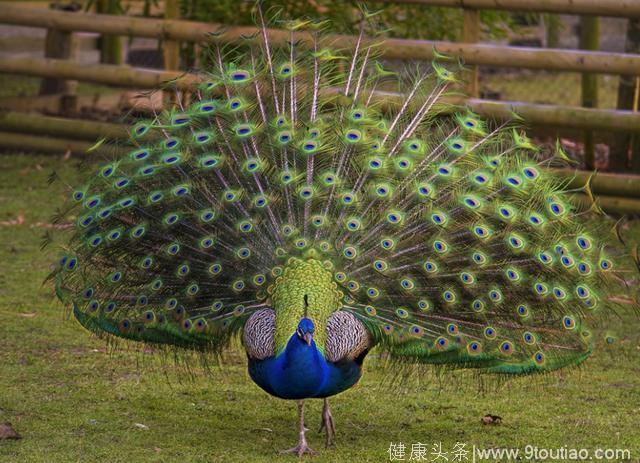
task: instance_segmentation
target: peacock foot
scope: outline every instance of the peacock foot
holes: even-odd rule
[[[307,443],[305,436],[307,429],[304,424],[304,401],[300,400],[298,403],[298,420],[299,438],[299,442],[297,446],[283,451],[280,453],[292,453],[300,457],[301,457],[305,454],[315,455],[317,452],[310,448]]]
[[[284,450],[280,453],[285,454],[291,453],[296,455],[301,458],[304,454],[317,455],[317,452],[309,447],[306,440],[304,432],[300,432],[300,438],[299,442],[297,446],[290,449]]]
[[[320,427],[319,432],[325,431],[325,446],[327,448],[333,444],[333,438],[336,434],[336,430],[334,421],[329,404],[328,399],[324,398],[324,404],[322,414],[322,419]]]

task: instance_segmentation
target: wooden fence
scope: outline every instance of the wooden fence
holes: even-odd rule
[[[436,6],[471,9],[484,9],[514,11],[555,13],[560,14],[587,15],[607,16],[636,18],[640,17],[640,3],[636,0],[374,0],[378,2],[400,4],[415,4],[429,6]]]
[[[169,19],[157,19],[45,10],[34,11],[24,7],[5,4],[0,11],[0,23],[46,28],[51,31],[92,32],[114,36],[145,37],[159,39],[171,44],[164,52],[166,71],[157,71],[114,65],[89,65],[61,59],[8,58],[0,61],[0,72],[92,82],[122,87],[141,88],[157,88],[168,80],[174,80],[177,87],[189,87],[199,76],[177,71],[178,42],[206,43],[213,40],[233,44],[258,31],[253,27],[225,27],[221,25]],[[401,39],[386,39],[380,50],[386,58],[430,60],[438,58],[438,53],[459,57],[473,69],[476,65],[575,72],[640,76],[640,55],[579,50],[525,48],[473,43],[479,40],[479,31],[477,10],[482,8],[612,16],[640,17],[640,0],[383,0],[395,3],[410,3],[434,6],[461,7],[465,9],[465,43]],[[640,113],[629,111],[485,100],[471,98],[464,101],[476,112],[495,118],[510,118],[515,111],[531,124],[580,129],[628,132],[640,132]],[[0,119],[0,145],[45,148],[48,144],[34,137],[21,136],[13,132],[24,132],[56,137],[47,139],[51,146],[66,146],[74,152],[85,147],[78,139],[78,131],[69,130],[70,126],[81,127],[73,120],[68,127],[57,118],[10,113]],[[602,198],[615,210],[622,212],[640,211],[640,199],[620,199],[610,195],[629,195],[629,189],[616,190],[616,182],[607,179],[607,188],[601,191],[603,179],[594,185],[594,192],[606,194]],[[93,139],[95,134],[120,129],[86,121],[79,132]],[[332,35],[324,39],[336,47],[348,48],[354,44],[356,38],[346,35]],[[291,38],[288,31],[268,29],[270,40],[276,45],[285,43]],[[294,38],[304,44],[309,35],[297,31]],[[384,95],[384,101],[393,104],[403,97]],[[640,191],[640,182],[632,178],[628,184]],[[472,76],[470,89],[472,94],[478,91]],[[175,16],[168,10],[166,17]]]
[[[467,64],[516,68],[540,69],[554,71],[591,72],[624,75],[640,75],[640,56],[632,54],[576,50],[545,49],[469,43],[456,43],[439,41],[386,38],[381,48],[385,58],[402,59],[431,60],[437,58],[436,52],[459,57]],[[59,30],[93,32],[104,34],[130,36],[203,43],[215,40],[227,43],[238,43],[243,36],[249,36],[257,32],[256,27],[242,26],[227,27],[223,25],[180,20],[167,20],[93,14],[87,13],[83,14],[43,10],[35,14],[28,8],[6,4],[0,11],[0,23],[37,27]],[[356,38],[348,35],[332,35],[325,39],[337,47],[349,48],[354,45]],[[288,30],[268,29],[269,37],[274,45],[286,44],[290,38]],[[293,33],[296,40],[310,38],[306,32]],[[221,35],[214,36],[210,34],[222,31]]]
[[[468,64],[563,71],[603,73],[640,76],[640,55],[591,51],[525,48],[494,45],[401,39],[387,39],[381,49],[388,58],[430,60],[438,57],[436,52],[460,57]],[[97,32],[102,34],[144,37],[175,41],[202,42],[213,40],[234,43],[256,32],[255,27],[234,27],[224,28],[220,25],[176,20],[165,20],[93,14],[82,14],[59,11],[40,11],[35,15],[31,9],[6,4],[0,12],[0,23],[42,27],[52,30]],[[524,102],[473,102],[482,114],[501,118],[515,108],[535,124],[590,129],[633,131],[640,129],[640,114],[633,112],[590,108],[582,111],[577,108],[533,105]],[[103,65],[80,65],[76,63],[49,59],[28,59],[17,58],[0,61],[0,72],[40,76],[50,76],[127,87],[155,88],[164,80],[178,75],[174,72],[163,73],[124,67],[107,67]],[[579,11],[580,1],[545,0],[540,2],[540,9],[565,7],[569,11]],[[355,37],[335,35],[327,38],[334,46],[347,48],[353,45]],[[290,38],[289,32],[270,28],[269,35],[274,44],[283,44]],[[598,3],[598,9],[610,8],[611,14],[622,14],[624,9],[606,0]],[[496,3],[488,0],[457,0],[457,5],[490,6]],[[454,5],[447,0],[411,0],[417,3]],[[596,3],[589,0],[583,0],[586,11],[592,11]],[[527,0],[509,0],[513,4],[519,2],[528,9],[532,3]],[[306,33],[296,33],[296,39],[305,39]],[[630,14],[636,14],[637,7],[629,7]],[[221,35],[211,35],[222,30]],[[176,68],[174,63],[168,67]]]

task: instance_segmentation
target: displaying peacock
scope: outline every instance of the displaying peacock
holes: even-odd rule
[[[236,338],[242,339],[252,380],[272,396],[299,401],[299,443],[290,452],[312,452],[305,438],[304,399],[325,399],[322,420],[328,446],[336,431],[327,399],[353,386],[361,377],[364,358],[373,349],[400,364],[430,364],[502,374],[534,374],[578,364],[590,356],[593,337],[586,322],[612,305],[610,284],[620,277],[602,230],[588,220],[592,210],[576,207],[565,190],[566,180],[549,170],[551,160],[512,124],[484,121],[470,110],[452,104],[449,97],[459,89],[459,66],[453,61],[430,65],[428,70],[398,76],[379,63],[380,43],[365,38],[371,18],[365,14],[361,31],[351,50],[337,50],[328,43],[323,22],[299,21],[283,23],[292,36],[282,47],[273,46],[260,11],[261,32],[233,50],[213,42],[206,71],[189,92],[178,92],[174,108],[133,125],[127,144],[113,143],[123,154],[102,163],[73,194],[64,214],[77,223],[65,238],[64,253],[52,275],[58,296],[72,307],[78,322],[91,331],[147,343],[170,345],[217,357]]]

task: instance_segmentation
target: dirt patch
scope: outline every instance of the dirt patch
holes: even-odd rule
[[[14,430],[10,422],[6,422],[0,425],[0,440],[16,440],[21,439],[21,436]]]

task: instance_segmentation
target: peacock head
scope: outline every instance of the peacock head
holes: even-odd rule
[[[300,320],[296,333],[299,338],[304,341],[307,345],[311,345],[313,339],[313,335],[315,327],[313,321],[305,317]]]

